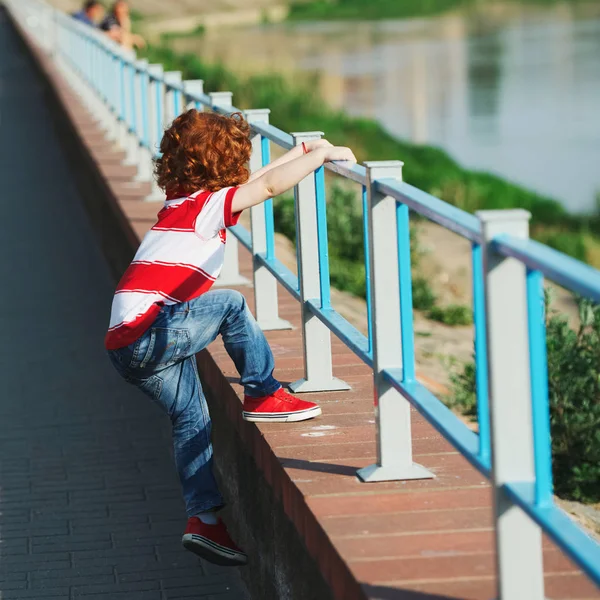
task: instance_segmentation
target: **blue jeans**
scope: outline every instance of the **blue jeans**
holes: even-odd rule
[[[257,397],[273,393],[281,386],[273,376],[274,363],[272,353],[262,332],[248,308],[244,298],[240,293],[230,290],[217,290],[208,292],[188,302],[164,307],[150,328],[135,342],[129,346],[108,352],[116,369],[127,381],[140,389],[158,403],[171,419],[175,459],[182,486],[188,516],[222,507],[223,501],[213,474],[213,454],[211,440],[211,422],[197,369],[195,355],[205,348],[221,334],[227,351],[239,372],[246,395]]]

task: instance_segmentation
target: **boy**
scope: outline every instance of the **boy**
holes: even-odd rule
[[[167,198],[156,223],[145,236],[131,264],[120,281],[114,297],[106,345],[115,368],[128,381],[149,395],[171,417],[175,456],[189,520],[183,539],[183,547],[212,562],[224,565],[245,565],[248,557],[234,544],[221,520],[214,513],[224,504],[212,472],[211,424],[194,357],[220,334],[240,376],[244,389],[243,418],[249,421],[262,422],[302,421],[322,414],[319,406],[286,393],[273,375],[274,360],[267,342],[240,293],[230,290],[209,291],[223,265],[227,228],[236,223],[242,211],[290,189],[328,160],[356,160],[350,149],[334,147],[325,140],[310,141],[291,151],[250,177],[246,166],[251,154],[248,125],[239,114],[229,117],[190,110],[178,117],[164,134],[155,170],[159,186],[165,190]]]

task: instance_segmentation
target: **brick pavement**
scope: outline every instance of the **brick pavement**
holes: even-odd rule
[[[52,128],[51,117],[44,104],[43,89],[0,8],[0,196],[3,208],[0,224],[0,282],[4,301],[0,316],[0,370],[2,377],[0,392],[0,599],[34,598],[53,600],[174,600],[178,598],[236,600],[248,598],[238,572],[201,563],[181,548],[180,539],[185,516],[171,457],[168,423],[156,407],[119,379],[106,358],[102,345],[113,285]]]

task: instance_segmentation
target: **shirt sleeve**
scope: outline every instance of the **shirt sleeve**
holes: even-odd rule
[[[232,202],[238,187],[228,187],[213,193],[204,204],[196,219],[195,228],[196,234],[205,239],[211,239],[217,236],[221,230],[237,224],[241,213],[232,213]]]

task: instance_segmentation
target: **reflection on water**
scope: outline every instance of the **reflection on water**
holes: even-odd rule
[[[320,91],[328,102],[353,114],[379,119],[393,134],[416,141],[440,146],[466,166],[491,171],[563,201],[568,208],[578,211],[594,209],[596,192],[600,192],[600,2],[585,4],[561,4],[548,8],[497,7],[425,20],[360,23],[281,25],[230,32],[209,33],[202,40],[182,39],[175,42],[180,49],[197,51],[208,60],[221,60],[234,69],[248,72],[266,69],[292,73],[319,73]]]

